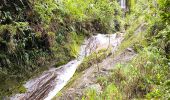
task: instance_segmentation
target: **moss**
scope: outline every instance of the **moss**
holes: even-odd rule
[[[101,50],[97,53],[93,52],[95,53],[93,53],[89,56],[85,58],[84,59],[83,61],[79,66],[77,70],[79,72],[81,72],[95,64],[100,63],[103,59],[107,57],[107,55],[111,52],[109,50],[107,51],[106,49],[102,49],[104,50]]]
[[[3,97],[12,95],[14,93],[25,93],[26,92],[26,88],[21,84],[23,83],[19,83],[14,79],[10,79],[9,77],[5,76],[3,76],[7,79],[6,80],[2,80],[5,82],[0,82],[0,96],[2,96]]]
[[[23,85],[18,88],[19,93],[25,93],[27,90]]]
[[[61,61],[62,60],[58,61],[55,65],[55,67],[58,67],[63,65],[67,63],[67,60],[63,60]]]

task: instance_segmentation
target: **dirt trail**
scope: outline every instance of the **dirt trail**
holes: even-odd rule
[[[98,73],[97,66],[98,65],[94,65],[82,72],[82,75],[77,79],[66,89],[62,91],[62,96],[58,97],[57,97],[53,100],[75,100],[75,98],[79,100],[80,100],[83,94],[84,90],[88,87],[92,86],[96,86],[100,89],[101,88],[99,84],[97,84],[97,76],[101,75],[104,76],[108,75],[111,70],[117,65],[115,64],[121,63],[125,63],[131,60],[136,54],[131,48],[129,48],[124,51],[124,52],[117,56],[113,57],[113,55],[109,56],[100,63],[99,62],[98,66],[100,69]]]

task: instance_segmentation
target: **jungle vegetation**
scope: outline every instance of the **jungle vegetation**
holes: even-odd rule
[[[20,92],[21,93],[25,91],[24,87],[22,85],[25,81],[43,71],[50,66],[55,66],[57,67],[66,63],[72,59],[76,58],[80,48],[80,46],[84,39],[89,37],[94,34],[100,33],[105,34],[111,34],[118,31],[125,32],[126,36],[119,49],[120,52],[129,47],[133,47],[138,54],[128,65],[118,65],[112,73],[110,77],[103,78],[99,77],[99,82],[103,87],[103,94],[96,94],[96,92],[92,90],[87,91],[87,93],[82,99],[86,99],[90,98],[90,100],[104,98],[101,100],[109,100],[113,97],[118,100],[123,99],[145,98],[149,99],[153,98],[158,99],[170,99],[170,0],[127,0],[127,10],[122,10],[118,2],[120,0],[1,0],[0,3],[0,96],[9,96],[14,93]],[[139,27],[142,27],[140,33],[134,34]]]

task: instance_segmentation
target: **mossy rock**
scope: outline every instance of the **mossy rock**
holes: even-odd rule
[[[20,94],[21,93],[25,93],[27,90],[23,85],[18,88]]]

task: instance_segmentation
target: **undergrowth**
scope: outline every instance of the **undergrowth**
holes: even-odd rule
[[[170,77],[169,61],[170,63],[169,54],[170,47],[169,41],[170,43],[169,17],[170,19],[169,12],[169,4],[168,0],[160,0],[156,1],[148,0],[150,1],[142,0],[137,0],[134,4],[134,1],[130,0],[133,4],[131,5],[130,12],[126,17],[126,21],[125,26],[126,30],[126,34],[125,38],[122,43],[119,47],[118,50],[113,56],[121,54],[126,48],[130,47],[134,49],[138,53],[136,57],[133,58],[130,62],[123,64],[118,64],[114,70],[110,73],[109,77],[99,76],[97,81],[102,87],[102,92],[98,94],[98,91],[92,90],[88,90],[84,95],[83,100],[88,99],[93,100],[97,99],[102,100],[120,100],[145,99],[149,99],[170,100],[170,87],[169,83]],[[107,92],[108,87],[110,91],[115,90],[111,94]]]
[[[122,24],[121,17],[121,10],[119,4],[114,0],[113,1],[107,0],[98,1],[94,0],[89,0],[85,2],[84,0],[36,0],[2,0],[0,6],[0,68],[0,96],[10,95],[17,91],[16,86],[22,84],[36,73],[45,67],[50,63],[56,61],[56,67],[64,64],[70,60],[76,58],[80,48],[83,38],[88,37],[96,33],[101,33],[105,34],[114,32],[121,29]],[[119,27],[116,28],[115,21],[117,21],[117,26],[119,23]]]
[[[85,70],[94,65],[99,63],[109,55],[110,51],[111,50],[103,49],[101,50],[100,50],[97,52],[95,52],[84,58],[82,63],[78,66],[77,71],[77,72],[81,72]]]

